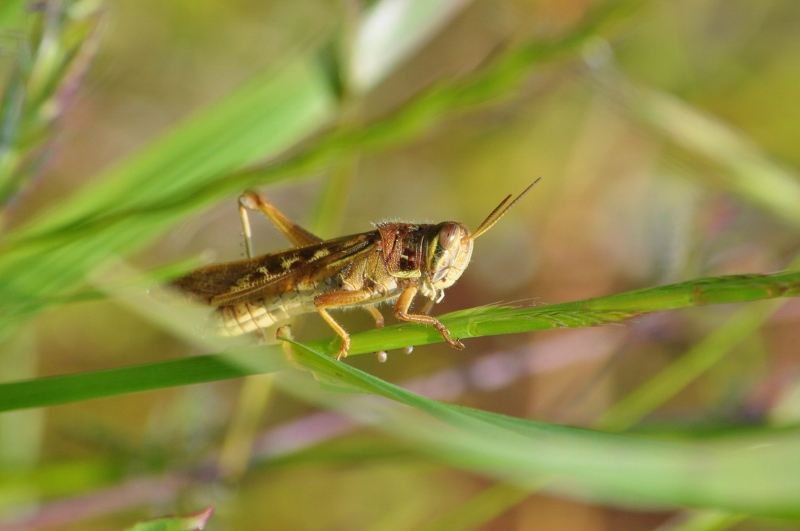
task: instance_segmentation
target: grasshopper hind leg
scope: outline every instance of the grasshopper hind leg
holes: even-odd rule
[[[261,211],[273,224],[290,242],[295,247],[302,247],[324,241],[294,222],[271,203],[262,192],[254,190],[246,190],[239,199],[239,209],[245,231],[248,248],[248,257],[252,257],[252,247],[249,241],[249,223],[247,219],[247,210]]]
[[[346,330],[333,318],[327,310],[340,307],[356,305],[362,303],[370,298],[371,294],[368,290],[361,290],[351,291],[343,290],[339,291],[330,292],[319,295],[314,298],[314,305],[317,311],[331,328],[333,329],[342,340],[341,346],[336,358],[338,360],[344,359],[347,355],[350,344],[350,337]]]
[[[326,309],[322,308],[318,308],[317,311],[331,328],[333,328],[336,333],[342,340],[341,345],[335,360],[339,361],[347,357],[350,344],[350,337],[346,330],[334,319]]]

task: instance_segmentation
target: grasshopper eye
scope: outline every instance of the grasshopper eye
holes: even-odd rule
[[[452,247],[460,233],[459,225],[454,223],[446,223],[441,229],[438,236],[438,243],[443,249],[448,250]]]

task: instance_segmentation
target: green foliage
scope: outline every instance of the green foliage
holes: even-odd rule
[[[684,427],[647,435],[625,432],[700,378],[760,331],[779,304],[756,301],[800,296],[800,274],[795,269],[775,274],[722,275],[670,284],[648,280],[654,287],[558,304],[518,303],[471,307],[439,316],[454,336],[463,339],[624,323],[651,313],[747,302],[723,324],[686,349],[682,356],[597,417],[588,429],[540,422],[432,400],[330,358],[338,351],[338,338],[221,352],[202,337],[190,339],[210,354],[125,366],[0,382],[0,411],[26,416],[28,408],[57,406],[151,390],[168,389],[274,372],[281,392],[371,425],[404,447],[405,452],[377,452],[374,445],[337,457],[360,464],[369,456],[388,460],[398,454],[477,474],[496,483],[452,510],[427,520],[430,529],[469,529],[488,522],[538,490],[624,507],[713,509],[691,515],[685,529],[723,529],[750,516],[800,518],[798,440],[797,430],[768,425],[689,436]],[[246,83],[171,127],[143,147],[93,177],[83,189],[55,201],[44,213],[0,233],[0,339],[10,353],[32,350],[25,327],[48,310],[64,310],[84,301],[105,298],[135,307],[158,326],[170,330],[169,309],[126,299],[126,289],[142,289],[134,274],[104,275],[122,270],[118,257],[131,257],[175,228],[179,222],[250,186],[305,180],[331,170],[315,226],[325,231],[336,217],[360,158],[402,150],[448,122],[512,101],[533,75],[583,54],[590,70],[603,61],[604,38],[613,39],[641,17],[642,1],[607,1],[553,38],[528,38],[487,57],[481,67],[466,75],[441,80],[380,112],[362,109],[364,95],[397,70],[404,55],[423,46],[461,7],[460,1],[412,2],[376,42],[358,34],[358,24],[343,23],[341,41],[358,47],[347,57],[347,44],[338,46],[336,91],[312,47],[294,49],[280,61],[252,74]],[[48,9],[23,12],[23,1],[0,4],[0,27],[24,33],[7,74],[0,111],[0,196],[4,219],[12,219],[19,200],[33,194],[60,119],[97,50],[103,12],[98,1],[47,2]],[[714,185],[797,230],[800,181],[788,164],[775,163],[743,135],[663,91],[644,90],[610,67],[593,72],[598,89],[619,100],[632,121],[690,155],[700,173],[721,174]],[[121,464],[99,461],[72,468],[71,478],[48,490],[47,482],[71,474],[43,466],[39,471],[3,471],[0,484],[10,500],[60,496],[119,482]],[[352,334],[351,355],[441,342],[441,336],[429,327],[403,324]],[[210,510],[192,516],[145,521],[133,527],[136,531],[201,528],[210,516]],[[183,263],[147,273],[148,280],[160,280],[188,267]],[[379,17],[388,3],[378,1],[364,17]],[[241,401],[239,417],[264,409]],[[167,422],[154,430],[161,436],[170,432]],[[404,528],[424,528],[423,522],[409,523]],[[207,461],[190,464],[205,471]]]
[[[800,291],[800,272],[790,272],[776,275],[745,275],[704,279],[564,304],[478,307],[440,316],[441,322],[457,337],[463,339],[485,336],[564,328],[576,328],[616,323],[652,312],[703,305],[763,300],[778,297],[796,297]],[[272,372],[286,369],[279,347],[265,347],[230,353],[200,356],[136,366],[19,382],[0,384],[0,411],[46,406],[161,388],[201,383]],[[442,342],[442,336],[430,327],[413,324],[402,324],[353,334],[350,355]],[[340,340],[335,336],[332,340],[320,340],[307,345],[334,357],[338,351]],[[737,323],[736,330],[741,330],[741,323]]]
[[[295,343],[294,362],[312,372],[317,380],[338,385],[343,388],[379,396],[410,406],[410,410],[373,405],[361,408],[356,413],[375,416],[374,422],[393,435],[411,441],[440,460],[533,489],[540,487],[597,500],[629,504],[682,505],[711,508],[769,516],[799,517],[800,509],[794,494],[800,485],[800,461],[794,457],[798,434],[717,436],[691,443],[666,442],[639,437],[616,435],[525,420],[430,400],[351,367],[339,364],[326,355]],[[309,397],[316,394],[312,387],[293,377],[285,387],[305,391]],[[344,409],[351,406],[348,402],[326,396],[326,406]],[[702,460],[704,471],[699,475],[696,468],[698,460]]]

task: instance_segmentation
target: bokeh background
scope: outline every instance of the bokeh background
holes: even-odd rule
[[[262,72],[279,71],[300,58],[326,66],[337,115],[326,126],[373,123],[438,87],[466,86],[513,51],[580,33],[592,8],[620,7],[609,23],[540,62],[508,69],[516,80],[463,104],[450,101],[424,123],[373,148],[344,144],[330,165],[262,188],[281,210],[322,237],[362,232],[382,220],[433,222],[451,219],[475,228],[503,197],[543,178],[532,192],[478,243],[469,269],[433,313],[437,314],[500,301],[564,302],[701,277],[786,270],[800,248],[800,203],[796,202],[800,156],[800,4],[792,0],[726,1],[459,0],[429,10],[404,1],[211,1],[41,2],[93,20],[91,63],[47,134],[51,136],[42,168],[5,207],[4,231],[23,227],[119,162]],[[212,472],[243,399],[239,380],[114,397],[0,416],[0,460],[7,471],[0,480],[0,529],[22,520],[69,530],[123,529],[144,518],[217,506],[208,529],[417,529],[480,502],[488,514],[451,529],[632,530],[674,526],[685,513],[670,507],[613,507],[544,494],[494,491],[497,499],[476,498],[493,482],[422,457],[390,438],[323,411],[279,389],[270,391],[263,411],[255,410],[253,465],[222,480]],[[393,351],[384,365],[371,356],[354,356],[347,362],[374,375],[451,402],[529,419],[589,427],[614,403],[666,369],[730,317],[735,308],[720,306],[647,316],[621,326],[475,338],[460,352],[441,344],[418,347],[410,357]],[[800,304],[790,301],[772,313],[760,331],[738,342],[640,422],[640,428],[669,425],[710,428],[751,424],[791,424],[797,420],[796,382],[800,373]],[[198,354],[197,350],[158,324],[114,299],[61,305],[41,313],[7,340],[0,373],[7,380],[89,371]],[[142,272],[198,256],[223,261],[243,257],[235,193],[164,231],[125,261]],[[29,5],[20,25],[0,36],[0,71],[6,84],[12,77],[18,49],[43,7]],[[422,13],[392,42],[362,41],[368,19],[382,34],[378,11],[391,22],[408,5]],[[265,220],[253,219],[257,252],[286,248],[286,242]],[[293,331],[300,340],[329,337],[331,332],[316,315],[296,320]],[[746,519],[717,529],[794,529],[794,523]],[[340,319],[349,331],[370,328],[369,315],[347,311]],[[525,370],[507,371],[510,362],[521,359]],[[384,66],[370,74],[370,60]]]

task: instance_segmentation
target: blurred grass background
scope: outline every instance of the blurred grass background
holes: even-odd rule
[[[112,299],[67,304],[42,298],[86,293],[85,267],[65,265],[79,249],[90,263],[118,253],[145,272],[212,250],[219,261],[242,257],[235,197],[244,184],[259,184],[281,209],[324,237],[370,230],[370,222],[459,220],[475,228],[502,197],[544,177],[531,195],[477,243],[472,265],[434,313],[439,314],[498,301],[530,299],[552,304],[700,277],[785,270],[798,252],[800,135],[800,5],[792,1],[588,1],[299,2],[10,2],[0,9],[0,73],[3,84],[2,200],[2,378],[9,380],[88,371],[186,356],[200,351]],[[797,524],[659,507],[610,506],[519,490],[443,464],[384,434],[357,427],[260,381],[240,400],[241,380],[111,398],[0,415],[3,518],[65,529],[118,529],[153,515],[218,507],[209,529],[628,529],[792,529]],[[417,384],[420,393],[480,409],[547,422],[625,429],[644,419],[641,431],[677,426],[730,431],[744,425],[792,426],[797,421],[798,303],[793,300],[779,308],[706,307],[645,317],[621,326],[470,339],[463,353],[439,344],[417,348],[410,358],[393,351],[384,365],[365,355],[347,362],[388,381]],[[673,383],[688,373],[679,364],[725,328],[751,325],[755,331],[705,357],[706,364],[638,415],[608,408],[660,374]],[[223,484],[208,470],[218,450],[230,444],[230,418],[255,418],[255,465]],[[280,160],[311,152],[290,171],[269,165],[247,175],[235,171],[286,149]],[[255,219],[256,247],[260,253],[287,246],[267,223]],[[323,322],[311,315],[293,325],[300,340],[330,336]],[[351,331],[370,328],[370,317],[349,311],[341,319]],[[227,97],[226,107],[200,126],[190,120]],[[592,8],[620,8],[593,25]],[[389,32],[407,4],[411,23]],[[198,138],[214,149],[193,151]],[[265,404],[265,412],[241,404]],[[107,200],[114,208],[94,211]]]

